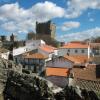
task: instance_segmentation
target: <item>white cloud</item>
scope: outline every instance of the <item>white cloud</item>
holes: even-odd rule
[[[28,10],[26,10],[22,8],[20,8],[18,3],[14,3],[16,4],[6,4],[0,7],[0,28],[4,29],[5,30],[8,32],[20,32],[18,31],[28,32],[28,30],[32,30],[33,27],[34,29],[34,25],[32,23],[32,18],[30,16],[30,11]]]
[[[20,8],[18,3],[14,3],[16,4],[6,4],[0,7],[0,15],[1,19],[2,17],[9,21],[9,20],[16,21],[20,21],[24,19],[28,18],[29,14],[29,11],[27,10],[22,9],[24,8]]]
[[[68,8],[67,8],[65,17],[70,18],[74,18],[79,17],[82,13],[88,9],[100,9],[100,0],[71,0],[67,2]]]
[[[100,27],[95,27],[97,28],[90,29],[85,31],[73,33],[62,35],[58,37],[59,40],[64,41],[68,41],[79,40],[83,40],[88,39],[92,37],[96,37],[100,36]]]
[[[39,3],[38,3],[32,6],[31,8],[27,9],[21,8],[18,3],[12,4],[7,4],[0,6],[0,28],[4,29],[5,30],[11,32],[9,31],[14,32],[27,32],[31,30],[35,30],[35,22],[37,21],[42,22],[47,21],[53,18],[62,17],[63,17],[65,12],[64,13],[64,9],[51,2],[47,1]]]
[[[8,31],[15,31],[17,29],[14,22],[7,22],[9,23],[5,23],[1,25],[1,28],[3,28]]]
[[[71,22],[67,22],[63,23],[62,28],[61,26],[62,31],[66,31],[70,30],[74,28],[78,28],[80,25],[80,23],[79,22],[69,21]]]
[[[31,11],[33,11],[31,12],[35,14],[35,18],[40,21],[46,21],[53,18],[59,17],[63,17],[65,13],[64,9],[51,2],[46,1],[43,3],[38,3],[32,7]]]

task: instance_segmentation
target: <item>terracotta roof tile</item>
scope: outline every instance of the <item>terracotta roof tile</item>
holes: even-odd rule
[[[84,63],[89,61],[91,59],[88,59],[88,56],[82,55],[71,55],[69,56],[67,55],[63,56],[67,59],[68,59],[73,62],[78,64],[79,63]]]
[[[46,68],[46,75],[49,76],[64,76],[64,77],[68,76],[69,69],[63,68]]]
[[[96,65],[88,65],[87,67],[83,69],[81,68],[73,68],[74,78],[78,79],[77,78],[79,79],[90,80],[94,81],[92,80],[96,81],[94,80],[100,80],[100,78],[96,78]]]
[[[38,48],[42,49],[42,50],[50,53],[54,52],[54,50],[58,49],[49,45],[43,45]]]
[[[72,42],[68,43],[61,47],[59,48],[69,48],[67,49],[79,48],[83,49],[84,48],[88,48],[88,44],[77,42]]]
[[[40,59],[44,59],[48,58],[48,57],[40,53],[37,53],[33,54],[28,54],[23,57],[25,58],[29,58],[32,59],[30,58]]]
[[[99,93],[100,89],[100,78],[97,78],[96,75],[96,65],[94,64],[89,64],[85,69],[79,68],[73,68],[72,70],[74,74],[74,78],[76,85],[77,85],[81,88],[83,89],[87,89],[89,92],[89,90],[92,91],[90,90],[95,91],[97,92],[98,91]]]
[[[75,80],[76,84],[77,85],[82,89],[87,89],[85,90],[91,91],[100,92],[100,80],[95,80],[97,81],[91,80],[87,80],[81,79],[77,79]]]

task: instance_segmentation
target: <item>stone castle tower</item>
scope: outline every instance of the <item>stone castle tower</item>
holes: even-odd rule
[[[56,28],[55,24],[50,21],[42,23],[40,23],[36,22],[36,35],[37,33],[38,37],[41,37],[48,38],[46,37],[50,38],[55,39],[55,36]]]
[[[48,45],[52,45],[56,47],[60,44],[59,43],[56,39],[55,36],[56,38],[56,25],[50,21],[46,21],[48,22],[44,22],[42,23],[36,22],[36,33],[32,32],[29,32],[27,36],[27,40],[36,40],[40,39],[45,41]]]

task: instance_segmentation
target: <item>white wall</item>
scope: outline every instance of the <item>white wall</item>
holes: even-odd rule
[[[67,54],[68,52],[70,56],[71,55],[88,55],[88,51],[89,53],[88,48],[86,50],[85,48],[81,49],[69,49],[63,48],[59,48],[58,54],[59,56],[63,56]],[[84,53],[82,53],[82,50],[84,50]],[[79,51],[76,53],[75,50]],[[70,50],[70,52],[67,51]]]
[[[37,47],[35,46],[23,46],[25,47],[20,47],[18,48],[13,50],[13,56],[17,56],[27,52],[30,51],[35,50],[33,49],[37,49]],[[9,52],[5,53],[2,53],[1,56],[2,58],[7,59],[8,59]]]
[[[47,61],[51,60],[52,56],[54,53],[55,52],[51,53],[47,52],[39,48],[38,47],[38,52],[48,57],[49,58],[45,60]]]
[[[37,46],[45,45],[45,42],[42,40],[29,40],[27,41],[26,42],[26,46],[34,46],[39,47]]]
[[[14,49],[13,52],[13,56],[16,56],[24,53],[35,49],[38,47],[34,46],[23,46],[25,47],[21,47],[17,49]]]
[[[13,50],[13,56],[21,55],[22,54],[26,52],[31,51],[37,49],[40,45],[44,45],[46,43],[42,40],[30,40],[32,41],[28,41],[26,42],[26,46],[22,47],[20,47],[16,49]]]
[[[49,57],[49,53],[39,48],[38,47],[38,52],[44,55]]]
[[[67,49],[61,48],[59,48],[58,52],[58,56],[63,56],[67,54]]]
[[[54,50],[54,55],[58,55],[58,49],[56,50]]]

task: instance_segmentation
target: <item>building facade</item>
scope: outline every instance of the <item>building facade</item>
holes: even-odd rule
[[[52,67],[57,68],[65,68],[69,69],[73,67],[74,63],[75,62],[70,61],[72,60],[67,59],[64,57],[58,57],[56,58],[55,58],[51,60],[46,63],[46,66],[52,68]]]
[[[69,55],[67,56],[72,55],[85,55],[89,57],[90,55],[90,50],[89,45],[84,43],[78,42],[71,42],[69,43],[68,43],[63,46],[59,48],[59,52],[58,55],[60,56]]]
[[[35,53],[31,54],[29,53],[27,53],[23,55],[21,60],[20,61],[22,62],[20,62],[23,66],[23,68],[31,71],[34,73],[36,73],[41,74],[45,69],[45,62],[48,57],[44,55],[39,53]]]

